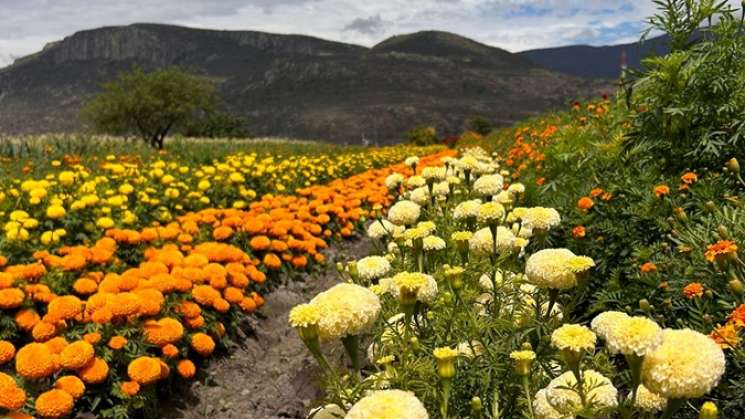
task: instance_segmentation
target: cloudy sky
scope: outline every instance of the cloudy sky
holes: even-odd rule
[[[603,45],[636,40],[644,27],[643,19],[654,12],[652,0],[215,0],[211,1],[189,0],[0,0],[0,67],[8,65],[14,58],[38,51],[48,42],[58,40],[79,30],[111,25],[122,25],[139,22],[160,22],[204,28],[246,30],[304,34],[370,46],[392,35],[427,29],[451,31],[470,37],[484,43],[514,51],[571,44]]]

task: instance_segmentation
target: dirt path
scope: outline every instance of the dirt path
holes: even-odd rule
[[[287,324],[288,313],[292,307],[309,299],[338,282],[338,276],[332,265],[337,261],[358,258],[369,253],[370,243],[365,238],[341,243],[339,247],[328,252],[329,266],[326,273],[310,275],[302,281],[292,281],[279,287],[265,297],[267,302],[258,315],[248,320],[242,331],[245,335],[241,346],[234,348],[230,354],[212,363],[206,370],[207,377],[177,390],[160,408],[160,417],[171,419],[222,418],[268,419],[291,418],[305,418],[309,409],[321,395],[314,383],[318,373],[318,368],[294,329]]]

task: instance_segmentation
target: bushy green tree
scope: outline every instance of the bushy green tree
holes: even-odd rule
[[[466,122],[466,128],[479,134],[483,135],[487,135],[493,130],[491,122],[487,119],[481,116],[474,116],[476,117],[469,118]]]
[[[104,133],[116,135],[137,135],[153,147],[162,149],[165,137],[175,128],[212,111],[215,105],[214,84],[206,79],[195,76],[176,68],[161,69],[148,73],[135,67],[132,71],[120,74],[116,80],[103,84],[103,91],[86,104],[81,113],[82,118],[95,130]]]
[[[671,54],[644,60],[646,68],[635,84],[633,101],[634,129],[628,140],[628,146],[645,145],[650,147],[652,153],[663,158],[663,167],[669,171],[678,171],[685,168],[714,167],[729,157],[745,155],[745,53],[745,36],[741,12],[731,9],[725,2],[717,3],[713,0],[694,1],[686,0],[657,1],[661,11],[649,20],[653,28],[667,32],[671,39]]]
[[[407,134],[408,140],[412,143],[416,145],[428,145],[436,143],[438,139],[436,129],[430,126],[422,126],[411,129]]]

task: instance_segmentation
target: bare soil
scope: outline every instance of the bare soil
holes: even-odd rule
[[[257,314],[246,321],[239,332],[243,335],[240,343],[225,356],[217,359],[208,366],[199,380],[184,383],[160,406],[159,417],[169,419],[223,418],[268,419],[305,418],[308,412],[322,396],[316,385],[319,369],[295,331],[287,322],[288,314],[292,307],[308,300],[320,292],[339,282],[339,277],[332,265],[336,262],[359,258],[369,253],[371,244],[366,238],[341,243],[327,252],[328,266],[325,272],[304,275],[300,281],[284,278],[283,284],[265,296],[266,304]]]

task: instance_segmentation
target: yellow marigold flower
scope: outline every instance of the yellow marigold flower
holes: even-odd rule
[[[663,330],[663,341],[655,350],[645,356],[642,368],[642,376],[644,384],[655,393],[671,399],[685,399],[701,397],[710,391],[719,381],[725,370],[725,357],[721,348],[711,339],[707,336],[689,329],[676,330],[667,329]]]
[[[390,290],[394,297],[404,302],[413,303],[417,300],[426,303],[431,303],[437,295],[437,283],[431,276],[417,272],[412,273],[408,272],[402,272],[395,275],[392,279]]]
[[[574,352],[580,352],[584,351],[589,352],[595,349],[597,339],[595,334],[588,328],[584,326],[575,324],[565,324],[553,332],[551,336],[551,345],[560,350],[568,350]]]
[[[59,183],[64,186],[69,186],[74,183],[75,179],[75,175],[73,172],[69,171],[63,171],[59,173],[58,178]]]
[[[161,378],[161,366],[159,360],[153,357],[141,356],[131,361],[127,368],[127,372],[130,379],[142,385],[147,385],[155,382]]]
[[[487,223],[497,222],[502,220],[506,213],[504,207],[500,203],[491,201],[483,204],[479,207],[477,217],[480,223]]]
[[[67,345],[60,355],[60,365],[66,369],[77,370],[87,365],[92,360],[95,355],[94,347],[89,343],[83,340],[80,340]]]
[[[424,406],[414,394],[410,392],[399,390],[384,390],[380,391],[376,391],[360,400],[352,406],[345,417],[345,419],[428,419],[429,416]]]
[[[59,205],[52,205],[47,208],[46,213],[47,218],[54,219],[58,219],[64,217],[66,214],[65,208],[63,206]]]
[[[289,321],[292,327],[298,328],[299,327],[307,327],[318,324],[321,318],[321,312],[317,306],[310,304],[301,304],[294,307],[290,312],[289,317]]]
[[[468,241],[473,235],[473,233],[469,231],[457,231],[451,234],[451,239],[455,241]]]
[[[35,409],[37,414],[43,417],[58,418],[66,416],[71,413],[74,406],[74,400],[72,396],[64,391],[57,389],[53,389],[40,394],[37,398],[35,404]]]

